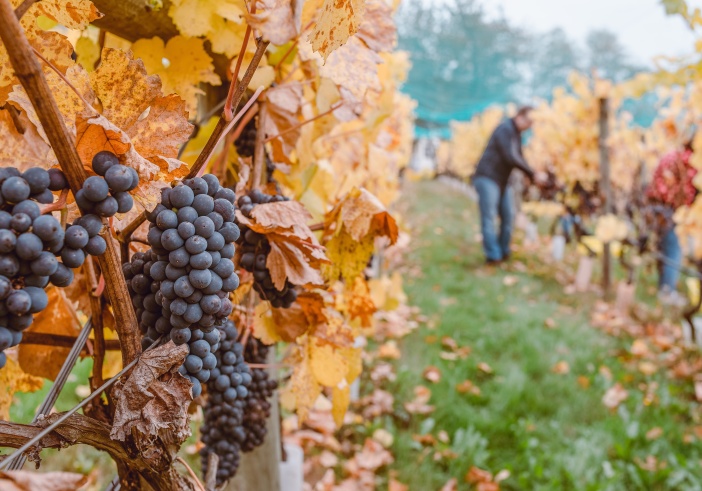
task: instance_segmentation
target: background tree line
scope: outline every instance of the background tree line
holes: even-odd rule
[[[405,0],[398,14],[399,48],[411,52],[412,69],[403,90],[418,101],[418,125],[420,132],[438,132],[446,134],[449,121],[467,119],[491,105],[532,100],[536,98],[549,99],[554,88],[566,85],[569,73],[574,70],[589,72],[596,69],[600,75],[616,82],[628,79],[645,68],[634,61],[615,33],[607,30],[594,30],[589,33],[583,46],[561,29],[555,29],[546,33],[530,32],[510,24],[504,17],[489,16],[480,0],[456,0],[442,4],[440,8],[424,0]],[[627,103],[626,108],[633,112],[637,123],[647,125],[655,109],[649,97],[640,101]]]

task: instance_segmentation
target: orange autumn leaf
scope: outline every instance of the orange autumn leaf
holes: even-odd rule
[[[88,477],[77,473],[61,472],[40,472],[21,471],[0,471],[0,488],[4,491],[74,491],[83,487],[88,481]]]
[[[47,289],[49,301],[47,308],[35,315],[33,324],[29,327],[28,332],[53,334],[75,337],[82,327],[79,322],[73,307],[62,289],[55,287]],[[23,370],[30,374],[54,380],[61,368],[71,348],[69,348],[21,343],[18,352],[18,360]]]
[[[370,295],[370,291],[367,282],[361,276],[357,276],[353,282],[353,287],[349,293],[348,306],[348,311],[351,319],[360,319],[362,327],[370,327],[372,324],[372,318],[377,309]]]
[[[423,377],[428,381],[432,383],[438,383],[441,379],[441,372],[439,368],[434,366],[426,367],[423,373]]]

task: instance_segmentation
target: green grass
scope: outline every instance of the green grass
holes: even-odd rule
[[[462,478],[472,465],[496,472],[506,468],[512,475],[502,483],[502,489],[513,490],[702,490],[701,450],[697,443],[685,444],[682,437],[700,408],[690,399],[690,386],[668,380],[662,370],[651,378],[632,371],[619,356],[632,341],[612,338],[589,326],[589,319],[595,298],[591,295],[566,295],[550,273],[551,267],[542,263],[531,254],[517,252],[516,259],[529,267],[524,274],[511,267],[485,268],[480,246],[476,241],[475,205],[466,197],[434,181],[409,185],[403,211],[414,239],[408,264],[421,267],[422,275],[405,279],[410,302],[436,323],[434,329],[424,326],[403,341],[403,357],[398,364],[398,380],[390,388],[399,400],[409,400],[416,385],[429,385],[436,411],[425,417],[415,416],[405,430],[388,419],[383,423],[395,432],[394,452],[399,479],[413,490],[437,490],[451,477],[459,478],[459,489],[470,489]],[[442,430],[448,433],[451,442],[435,447],[454,451],[457,458],[434,461],[411,436],[423,433],[437,434]],[[447,361],[440,358],[441,344],[427,342],[447,335],[474,351],[466,360]],[[629,399],[612,413],[601,403],[605,391],[619,380],[629,392]],[[456,384],[468,379],[480,386],[481,396],[458,394]],[[443,376],[438,384],[428,384],[421,375],[427,365],[438,366]],[[646,406],[640,385],[658,382],[656,403]],[[643,470],[638,464],[650,456],[656,457],[661,468],[655,471]],[[568,362],[570,373],[554,374],[551,369],[558,361]],[[663,429],[663,437],[649,441],[644,435],[655,426]],[[476,366],[485,361],[495,372],[491,375],[482,373]],[[506,275],[517,276],[517,284],[509,287],[503,282]],[[599,373],[602,365],[612,372],[612,381]],[[555,320],[556,329],[544,328],[547,317]]]

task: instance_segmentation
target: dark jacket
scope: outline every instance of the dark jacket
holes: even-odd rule
[[[498,126],[493,133],[474,173],[473,178],[480,176],[489,178],[497,182],[501,189],[506,188],[512,170],[516,167],[533,179],[534,172],[527,163],[522,154],[522,148],[521,135],[512,119],[507,119]]]

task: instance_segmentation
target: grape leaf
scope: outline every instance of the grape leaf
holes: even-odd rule
[[[350,386],[347,384],[340,388],[335,386],[332,390],[332,415],[337,426],[340,427],[343,423],[345,414],[346,414],[350,401]]]
[[[317,381],[311,370],[309,357],[307,348],[298,346],[287,359],[292,364],[293,370],[290,381],[280,392],[280,400],[282,405],[289,410],[296,410],[299,418],[303,421],[307,418],[309,411],[321,393],[322,387]]]
[[[53,156],[53,152],[24,113],[18,114],[18,123],[22,128],[22,134],[18,130],[8,108],[0,110],[0,165],[17,167],[21,171],[38,164],[37,163],[50,161],[49,155]]]
[[[4,368],[0,369],[0,419],[5,420],[9,420],[9,412],[13,399],[15,392],[33,392],[42,388],[44,382],[43,378],[38,377],[23,371],[15,357],[13,351],[7,351],[7,363]]]
[[[310,365],[312,372],[319,383],[328,387],[335,387],[345,378],[348,372],[348,363],[341,353],[332,346],[327,344],[323,344],[311,337],[308,347],[309,351]]]
[[[366,2],[366,10],[364,19],[359,28],[356,36],[365,42],[368,47],[374,51],[379,52],[390,52],[396,47],[397,37],[396,27],[393,18],[393,8],[386,2],[382,0],[370,0]]]
[[[271,246],[271,250],[267,258],[267,267],[270,271],[274,285],[278,290],[282,290],[287,280],[296,285],[320,285],[325,284],[319,269],[322,264],[329,263],[322,246],[310,240],[303,240],[294,235],[268,234],[267,237]]]
[[[256,3],[256,14],[251,14],[247,13],[246,17],[251,27],[259,31],[264,39],[269,41],[274,45],[280,46],[294,39],[298,33],[298,28],[295,23],[293,7],[291,0],[258,0]]]
[[[340,278],[350,281],[362,273],[367,266],[375,248],[374,245],[374,237],[371,235],[367,235],[357,242],[342,226],[341,232],[333,236],[326,244],[327,256],[332,263],[323,267],[324,276],[330,281],[335,281]]]
[[[326,62],[332,52],[346,43],[356,32],[361,24],[365,11],[365,0],[325,0],[318,18],[308,38],[314,50],[320,53]]]
[[[34,3],[24,15],[20,22],[30,44],[63,73],[74,63],[71,57],[73,47],[66,37],[58,32],[42,30],[37,23],[38,16],[45,16],[71,29],[83,29],[92,21],[98,19],[101,15],[89,0],[45,0]],[[0,43],[0,105],[4,105],[14,85],[19,83],[11,66],[5,47]],[[23,0],[12,0],[12,6],[16,8]]]
[[[346,44],[335,51],[328,58],[325,65],[320,70],[320,75],[331,79],[338,85],[349,92],[355,101],[362,102],[368,88],[379,92],[382,87],[378,75],[378,64],[382,62],[382,58],[368,47],[354,35]]]
[[[80,474],[65,472],[48,472],[42,473],[26,471],[0,471],[0,488],[4,491],[74,491],[82,487],[87,483],[88,477]]]
[[[396,242],[398,235],[398,229],[395,220],[387,211],[384,206],[375,196],[365,189],[361,188],[355,188],[348,193],[329,215],[327,223],[338,219],[339,215],[346,231],[357,241],[369,234],[388,237],[392,244]]]
[[[371,298],[369,286],[363,277],[358,274],[353,281],[351,291],[348,292],[348,311],[351,319],[360,319],[362,327],[370,327],[372,324],[372,316],[377,310],[376,306]]]
[[[204,40],[195,38],[188,38],[180,35],[169,39],[165,45],[163,40],[157,37],[137,40],[131,47],[135,58],[140,58],[144,63],[145,67],[150,74],[159,75],[165,94],[175,93],[181,96],[186,102],[188,111],[194,115],[197,110],[197,96],[205,93],[199,86],[200,82],[216,86],[221,84],[221,78],[215,73],[211,58],[204,49]]]
[[[190,435],[190,431],[187,410],[192,397],[190,381],[177,372],[188,353],[188,345],[175,346],[170,340],[169,343],[145,352],[125,382],[119,382],[113,393],[113,399],[116,408],[111,438],[124,441],[135,432],[145,435],[155,436],[166,430],[181,443]],[[136,438],[135,442],[144,441]]]

